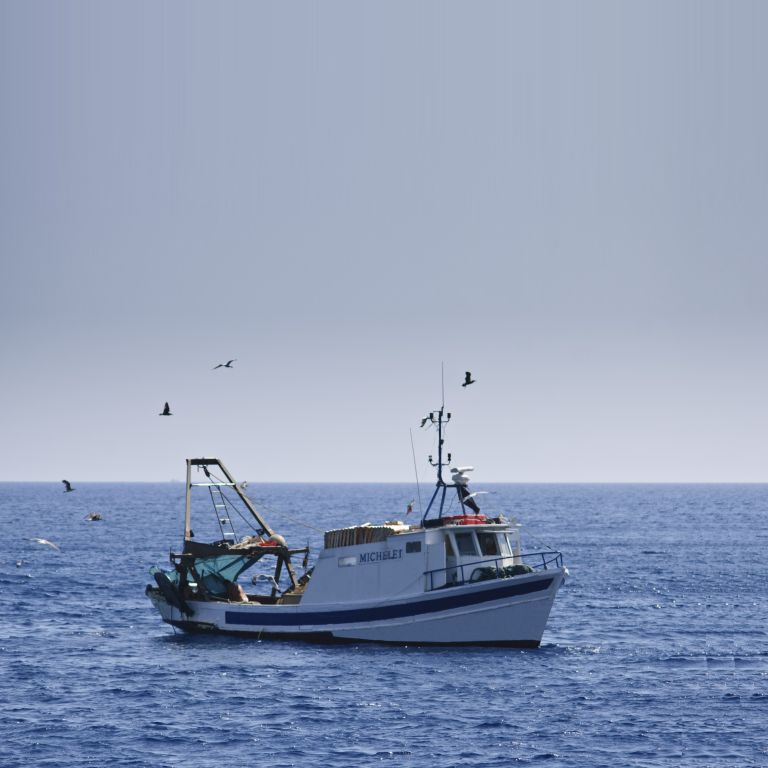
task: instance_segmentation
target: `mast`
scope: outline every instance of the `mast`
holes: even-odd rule
[[[444,401],[439,410],[430,412],[422,421],[422,427],[428,421],[438,426],[438,451],[437,462],[433,461],[432,454],[428,457],[430,465],[436,468],[437,474],[436,487],[425,512],[422,518],[422,526],[427,518],[433,506],[438,495],[440,495],[438,518],[442,517],[444,507],[447,488],[454,486],[445,482],[442,475],[442,470],[451,460],[451,454],[447,452],[447,461],[443,462],[443,448],[444,444],[443,431],[443,425],[448,423],[451,418],[451,413],[445,413]]]
[[[444,464],[442,459],[442,455],[444,440],[442,436],[443,417],[444,411],[444,404],[438,412],[438,460],[437,464],[438,472],[438,482],[441,486],[445,484],[442,478],[442,468]],[[450,420],[451,414],[447,414],[446,424]],[[450,453],[448,459],[450,460]]]

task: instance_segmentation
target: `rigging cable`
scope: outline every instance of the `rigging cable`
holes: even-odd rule
[[[325,531],[310,525],[301,520],[294,517],[283,511],[277,511],[269,507],[258,499],[259,506],[271,514],[278,516],[282,515],[297,524],[324,535]]]
[[[416,477],[417,491],[419,502],[419,513],[421,517],[423,517],[422,506],[422,501],[418,473],[416,458],[415,453],[415,449],[413,439],[412,429],[409,428],[410,438],[411,443],[415,474]]]
[[[276,512],[261,501],[259,500],[253,500],[257,502],[259,507],[272,514],[282,515],[297,524],[319,533],[324,534],[324,530],[319,529],[293,517],[285,512]],[[245,523],[260,536],[264,532],[259,529],[248,518],[244,517],[240,511],[222,492],[222,496],[225,500]],[[217,477],[214,473],[205,472],[209,477],[213,477],[217,481],[221,482],[221,478]]]
[[[256,527],[251,520],[244,516],[240,510],[224,493],[219,486],[219,492],[220,496],[226,505],[228,505],[241,519],[246,525],[259,535],[263,532]],[[213,478],[216,482],[224,482],[212,472],[206,472],[206,475]],[[212,502],[215,508],[215,503],[213,500],[213,488],[209,487]],[[223,527],[219,520],[219,526],[224,537]]]

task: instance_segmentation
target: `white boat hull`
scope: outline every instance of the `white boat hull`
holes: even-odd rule
[[[268,605],[223,601],[188,601],[193,614],[189,615],[170,605],[158,590],[149,590],[148,595],[166,622],[187,631],[211,631],[259,637],[284,637],[302,639],[355,642],[366,641],[401,644],[420,644],[460,645],[477,644],[537,647],[540,643],[555,596],[564,578],[565,569],[550,569],[526,575],[441,589],[400,600],[358,602],[354,604]]]

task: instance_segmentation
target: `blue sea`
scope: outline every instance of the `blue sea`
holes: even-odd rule
[[[233,766],[545,766],[549,768],[617,766],[768,766],[768,485],[495,485],[486,502],[520,520],[524,539],[533,549],[548,544],[562,551],[571,576],[559,593],[540,649],[387,647],[368,644],[341,646],[180,634],[161,622],[144,595],[150,565],[167,565],[169,550],[182,546],[184,489],[182,484],[76,484],[77,492],[64,495],[61,484],[0,484],[0,766],[212,767]],[[247,491],[290,544],[319,550],[325,528],[403,517],[411,485],[252,485]],[[29,541],[37,536],[58,544],[61,550]],[[92,523],[84,517],[96,511],[104,518]]]

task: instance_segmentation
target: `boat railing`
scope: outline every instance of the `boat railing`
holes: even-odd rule
[[[553,550],[525,553],[519,556],[499,556],[428,571],[424,573],[426,581],[425,591],[457,586],[493,579],[509,578],[537,571],[563,567],[563,557],[561,553]],[[513,565],[504,565],[511,560],[515,560]]]

